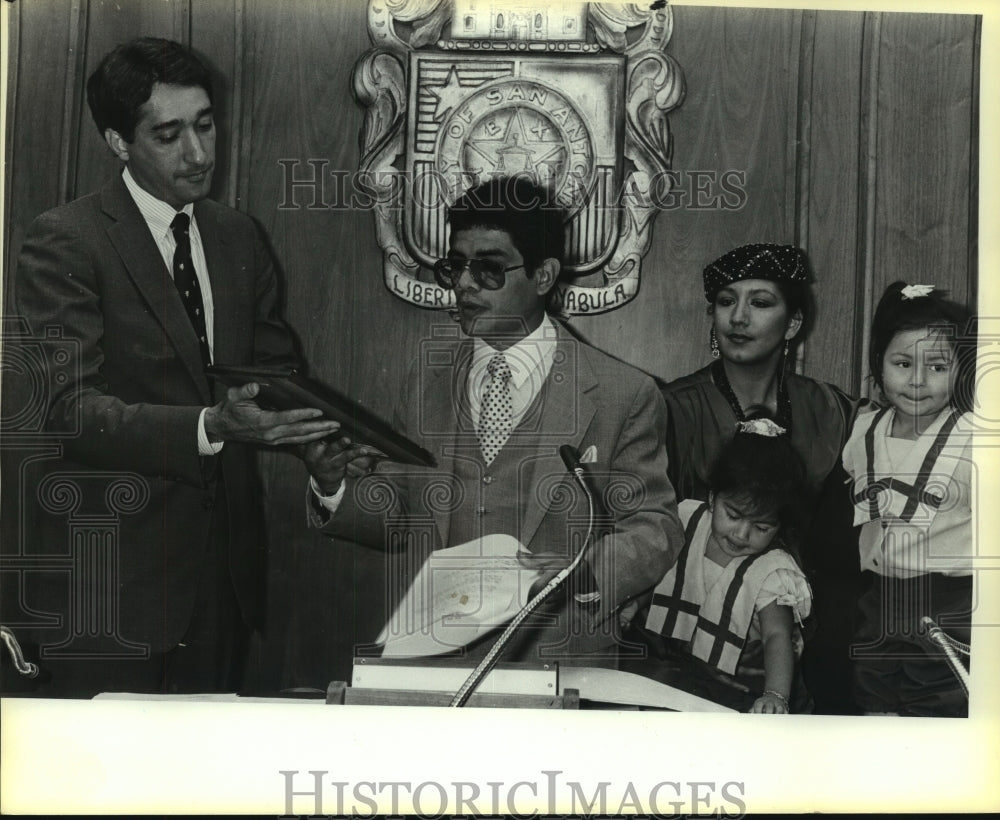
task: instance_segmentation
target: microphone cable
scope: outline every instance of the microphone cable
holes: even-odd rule
[[[578,459],[575,458],[571,471],[584,492],[588,505],[588,527],[586,537],[580,550],[570,564],[554,576],[537,595],[533,598],[518,612],[487,654],[454,695],[449,705],[451,707],[463,707],[471,694],[494,665],[513,634],[527,617],[574,571],[581,561],[588,545],[593,531],[594,517],[594,501]],[[568,450],[575,455],[572,449],[565,445],[560,448],[560,453],[566,462]]]
[[[970,652],[969,645],[959,642],[947,634],[932,618],[925,616],[921,618],[921,625],[927,629],[928,638],[942,651],[952,672],[960,684],[967,699],[969,695],[969,676],[958,655],[958,651],[968,656]]]

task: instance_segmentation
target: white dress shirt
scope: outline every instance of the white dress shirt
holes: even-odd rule
[[[508,384],[512,402],[512,429],[516,428],[539,394],[552,366],[557,342],[557,331],[550,317],[546,314],[539,326],[530,334],[502,352],[511,371],[511,378]],[[479,431],[480,412],[482,400],[491,378],[487,370],[489,363],[498,351],[480,338],[475,338],[467,385],[471,416],[475,429]]]
[[[126,166],[123,172],[123,181],[150,230],[160,252],[168,273],[173,277],[173,260],[176,244],[170,225],[178,212],[170,205],[156,198],[139,186]],[[196,275],[202,294],[208,344],[214,354],[214,306],[203,246],[193,211],[193,204],[188,204],[181,210],[190,217],[189,233],[192,257]],[[205,407],[200,414],[197,431],[197,442],[200,455],[214,455],[222,449],[223,442],[214,443],[209,441],[204,427]]]

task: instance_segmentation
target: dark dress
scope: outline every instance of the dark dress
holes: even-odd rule
[[[862,402],[852,399],[837,387],[795,374],[786,377],[791,413],[791,442],[804,464],[811,507],[810,524],[800,544],[800,555],[814,595],[813,630],[807,630],[802,672],[815,702],[815,712],[838,714],[858,712],[851,696],[850,642],[852,638],[861,578],[847,476],[841,464],[841,453]],[[668,409],[667,449],[669,477],[680,499],[707,500],[709,471],[722,448],[735,434],[737,417],[713,381],[709,366],[667,384],[662,390]]]

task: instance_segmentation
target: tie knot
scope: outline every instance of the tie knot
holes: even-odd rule
[[[183,212],[178,212],[169,226],[174,236],[175,240],[179,240],[181,236],[186,236],[189,228],[190,220],[189,216]]]
[[[504,382],[509,381],[512,376],[510,368],[503,353],[496,353],[491,359],[487,366],[487,371],[492,378]]]

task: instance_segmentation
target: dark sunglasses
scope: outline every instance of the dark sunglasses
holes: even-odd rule
[[[468,270],[473,280],[482,288],[488,290],[499,290],[504,286],[508,272],[524,267],[523,263],[506,267],[497,261],[486,259],[454,259],[444,258],[436,262],[433,269],[436,281],[442,288],[453,289],[464,271]]]

